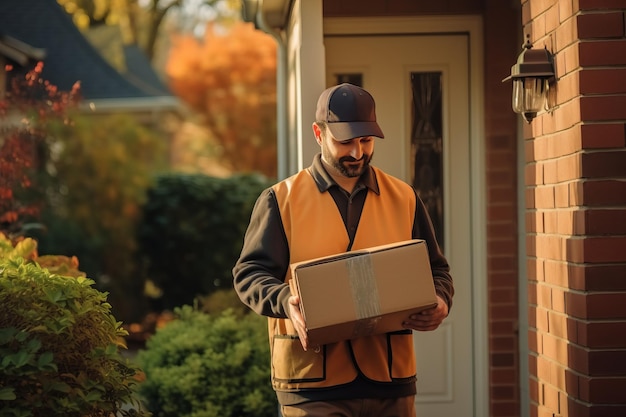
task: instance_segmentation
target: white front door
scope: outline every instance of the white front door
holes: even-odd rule
[[[377,140],[373,164],[410,183],[412,179],[411,141],[413,121],[412,88],[411,77],[422,73],[439,74],[441,82],[442,206],[442,215],[444,250],[451,266],[456,292],[451,314],[440,328],[433,332],[415,333],[415,340],[418,369],[418,395],[416,399],[417,415],[421,417],[468,417],[476,415],[474,362],[475,356],[473,337],[486,337],[474,334],[473,280],[477,278],[473,276],[471,226],[472,220],[471,199],[470,100],[469,34],[416,35],[410,34],[371,35],[367,33],[334,35],[326,33],[324,40],[326,55],[326,82],[328,86],[336,84],[339,76],[360,80],[364,88],[372,93],[376,101],[378,120],[386,138]]]

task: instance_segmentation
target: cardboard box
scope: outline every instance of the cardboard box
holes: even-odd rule
[[[300,296],[300,309],[306,323],[310,346],[404,329],[401,324],[408,316],[437,304],[427,247],[423,240],[410,240],[296,263],[290,266],[292,274],[291,292]]]

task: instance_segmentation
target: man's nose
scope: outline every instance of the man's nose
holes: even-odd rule
[[[352,147],[351,151],[350,152],[350,156],[357,160],[361,159],[363,155],[363,151],[362,146],[357,140],[356,142]]]

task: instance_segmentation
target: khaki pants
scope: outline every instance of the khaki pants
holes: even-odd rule
[[[392,399],[364,399],[342,400],[323,402],[311,402],[290,406],[281,406],[281,413],[283,417],[416,417],[414,404],[415,396],[411,396]]]

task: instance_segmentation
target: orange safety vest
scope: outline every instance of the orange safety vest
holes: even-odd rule
[[[280,391],[297,391],[302,389],[332,387],[353,381],[359,373],[372,380],[382,382],[389,382],[415,377],[416,371],[412,333],[408,331],[371,336],[309,348],[304,352],[290,319],[269,318],[268,324],[271,350],[272,382],[274,389]],[[304,170],[273,186],[290,250],[290,263],[345,252],[349,243],[349,237],[341,216],[332,197],[328,192],[320,193],[308,170]],[[415,193],[409,185],[374,168],[381,195],[369,191],[363,210],[352,248],[356,250],[411,239],[416,206]],[[291,278],[289,271],[284,282],[288,283]]]

